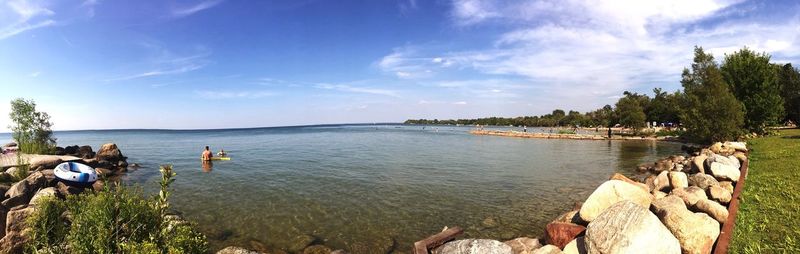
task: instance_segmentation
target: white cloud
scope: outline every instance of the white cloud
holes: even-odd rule
[[[397,91],[385,89],[364,87],[359,87],[353,86],[346,84],[333,84],[321,83],[316,85],[316,88],[322,89],[342,91],[346,92],[361,93],[386,96],[399,98],[400,97]]]
[[[31,73],[30,72],[29,77],[35,78],[41,75],[43,73],[40,71],[36,71]]]
[[[402,71],[398,71],[397,73],[396,71],[396,76],[400,78],[407,78],[411,77],[411,73]]]
[[[210,1],[203,1],[191,6],[186,7],[182,8],[173,9],[171,13],[173,17],[181,18],[179,17],[185,17],[196,13],[213,7],[221,3],[223,0],[212,0]]]
[[[66,25],[82,18],[90,18],[94,16],[94,7],[98,2],[92,0],[83,2],[67,1],[39,1],[17,0],[0,1],[0,40],[12,37],[27,31],[58,25]]]
[[[467,105],[467,102],[465,101],[457,101],[459,102],[454,102],[451,104],[458,105]]]
[[[255,99],[273,96],[276,95],[274,92],[268,91],[239,91],[235,92],[227,91],[214,91],[205,90],[201,91],[195,91],[195,94],[200,97],[206,99]]]
[[[141,69],[147,68],[149,70],[137,73],[103,80],[107,82],[120,81],[159,76],[170,75],[186,73],[201,69],[208,65],[211,61],[208,59],[211,55],[211,50],[201,46],[195,47],[193,54],[185,55],[176,54],[160,45],[154,43],[142,42],[142,46],[151,53],[139,64]]]

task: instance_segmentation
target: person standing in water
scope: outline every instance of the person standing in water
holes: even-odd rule
[[[210,149],[209,146],[205,146],[205,150],[203,152],[201,156],[201,159],[204,161],[210,161],[213,156],[213,154]]]

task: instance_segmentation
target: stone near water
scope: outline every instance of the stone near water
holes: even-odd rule
[[[109,176],[113,174],[113,171],[109,170],[110,169],[103,168],[97,167],[99,168],[95,168],[96,173],[100,176]]]
[[[695,186],[690,186],[692,187],[677,189],[673,189],[670,195],[675,196],[679,198],[684,202],[685,206],[692,206],[696,204],[700,200],[708,199],[705,193],[705,191]]]
[[[263,254],[260,252],[252,251],[244,248],[233,246],[229,246],[215,253],[218,254]]]
[[[673,168],[673,164],[672,160],[668,159],[664,159],[656,162],[655,165],[654,169],[656,172],[669,171]]]
[[[569,243],[563,248],[562,253],[567,254],[586,254],[587,252],[585,247],[584,238],[585,237],[578,237]]]
[[[654,183],[654,191],[662,191],[666,190],[670,188],[670,182],[668,174],[670,172],[664,171],[662,171],[662,172],[658,174],[654,180],[653,185]]]
[[[112,143],[108,143],[103,145],[102,145],[100,149],[98,150],[96,154],[96,158],[99,160],[103,160],[112,162],[116,162],[125,159],[121,152],[118,148],[116,144]]]
[[[302,254],[329,254],[333,251],[328,247],[323,245],[313,245],[308,247],[303,250]]]
[[[706,190],[711,186],[719,186],[719,182],[712,176],[707,174],[701,173],[697,173],[692,175],[688,177],[689,185],[691,186],[695,186],[704,190]]]
[[[562,252],[560,248],[556,246],[552,245],[547,245],[533,251],[532,254],[561,254]]]
[[[293,238],[292,238],[286,249],[287,251],[292,252],[298,252],[304,249],[312,243],[313,243],[315,239],[313,236],[307,235],[299,235]]]
[[[569,242],[573,240],[584,232],[586,228],[583,226],[571,223],[554,222],[550,223],[546,226],[545,239],[547,243],[557,246],[560,249],[565,247]]]
[[[725,223],[727,219],[729,214],[727,209],[722,205],[714,201],[710,200],[701,200],[694,206],[696,210],[701,211],[707,214],[717,221],[721,224]]]
[[[57,156],[38,156],[33,158],[30,162],[30,168],[35,170],[46,169],[53,169],[58,165],[64,162]]]
[[[580,211],[578,210],[572,210],[561,215],[551,222],[557,222],[572,223],[582,225],[586,224],[585,223],[580,217],[578,213]]]
[[[538,239],[534,238],[524,237],[520,237],[515,239],[504,242],[506,244],[511,247],[513,254],[531,254],[532,251],[541,247],[542,246]]]
[[[654,199],[658,199],[666,197],[668,194],[664,192],[660,191],[653,191],[653,193]]]
[[[727,204],[730,202],[733,194],[726,189],[722,187],[718,186],[711,186],[708,190],[708,195],[709,199],[716,201],[722,204]]]
[[[431,254],[514,254],[510,246],[504,243],[495,240],[487,239],[464,239],[446,243],[443,245],[432,250]]]
[[[655,189],[655,180],[657,176],[651,174],[647,176],[644,181],[645,184],[648,188],[647,192],[653,192]]]
[[[697,156],[696,156],[692,159],[692,163],[693,169],[695,172],[704,173],[706,172],[705,163],[705,162],[708,157],[707,155],[702,154]]]
[[[625,176],[619,173],[615,173],[609,180],[618,180],[626,182],[632,184],[641,188],[645,191],[648,192],[650,191],[646,184],[645,184],[632,180]]]
[[[710,169],[715,178],[722,180],[727,180],[737,182],[740,176],[740,170],[732,166],[716,162],[712,162],[710,168]]]
[[[670,185],[671,185],[673,189],[681,188],[685,188],[688,187],[688,180],[686,174],[682,172],[669,172]]]
[[[710,253],[713,245],[720,233],[719,223],[708,215],[704,213],[694,213],[688,210],[683,200],[675,196],[670,196],[653,202],[653,207],[656,214],[666,228],[677,238],[680,243],[680,248],[683,253]]]
[[[679,242],[659,220],[655,215],[645,208],[631,201],[621,201],[609,207],[593,221],[589,224],[584,238],[586,253],[597,254],[617,253],[622,254],[647,253],[654,253],[677,254],[681,252]]]
[[[583,204],[579,213],[582,220],[590,222],[607,208],[620,201],[628,200],[643,207],[649,207],[652,197],[648,192],[637,186],[623,181],[615,180],[609,180],[600,185],[589,197]]]
[[[28,202],[39,189],[46,187],[47,183],[47,177],[41,172],[35,172],[26,178],[14,184],[5,194],[6,199],[1,204],[7,208],[30,203]]]

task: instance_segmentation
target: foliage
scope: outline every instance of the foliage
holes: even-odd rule
[[[744,121],[744,112],[741,104],[730,91],[728,86],[724,81],[720,70],[712,55],[705,53],[701,47],[695,47],[695,55],[691,71],[684,69],[681,82],[685,93],[681,115],[681,121],[686,129],[686,137],[695,142],[706,143],[728,140],[733,140],[739,137]]]
[[[768,126],[778,125],[784,118],[784,111],[783,100],[780,95],[781,90],[778,82],[777,69],[770,62],[770,56],[765,53],[757,53],[745,47],[739,51],[726,56],[721,68],[723,76],[735,97],[744,104],[745,114],[745,128],[750,132],[754,132],[758,134],[765,134]]]
[[[644,101],[640,95],[625,92],[625,97],[620,98],[616,105],[616,109],[615,113],[619,120],[617,121],[622,125],[631,128],[636,132],[645,127],[646,123],[646,116],[644,112],[644,109],[641,104]]]
[[[663,91],[661,88],[653,88],[654,96],[650,102],[648,110],[646,112],[648,120],[660,123],[679,123],[680,107],[680,101],[682,94],[679,90],[671,94]]]
[[[48,154],[53,152],[56,139],[52,137],[50,117],[47,113],[36,111],[36,104],[31,100],[27,100],[19,98],[11,101],[11,111],[9,115],[12,125],[8,126],[12,131],[12,137],[18,143],[19,151],[23,153],[34,154]]]
[[[784,101],[784,106],[786,114],[786,120],[790,120],[796,124],[800,125],[800,70],[796,69],[790,63],[780,67],[778,78],[781,88],[781,96]]]
[[[800,198],[800,187],[797,183],[800,179],[800,152],[800,129],[781,130],[779,136],[769,136],[753,139],[747,143],[750,150],[748,175],[746,183],[740,197],[740,204],[728,253],[800,253],[800,215],[797,211],[797,202]]]
[[[174,219],[166,215],[168,204],[168,189],[174,175],[169,165],[167,171],[162,167],[162,192],[154,199],[143,198],[141,191],[121,186],[98,192],[68,196],[66,200],[54,199],[45,199],[28,219],[28,225],[32,225],[29,235],[31,239],[26,249],[28,253],[157,253],[204,253],[208,251],[208,245],[205,237],[194,229],[192,224]],[[68,225],[62,214],[69,214]]]
[[[558,134],[576,134],[576,131],[568,129],[560,129],[559,131],[558,129]]]

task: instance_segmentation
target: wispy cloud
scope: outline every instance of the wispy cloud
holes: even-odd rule
[[[202,1],[194,5],[182,8],[177,8],[172,10],[171,15],[177,18],[189,16],[199,12],[213,7],[223,2],[222,0],[211,0],[209,1]]]
[[[64,1],[38,1],[16,0],[0,1],[0,40],[12,37],[27,31],[58,25],[66,25],[80,18],[90,18],[94,16],[94,7],[99,1],[91,0],[82,2]]]
[[[200,69],[205,65],[188,65],[172,69],[158,70],[154,70],[132,75],[128,76],[121,77],[104,80],[107,81],[119,81],[135,79],[149,77],[165,75],[173,74],[177,74],[184,73]]]
[[[38,77],[43,73],[40,71],[36,71],[31,73],[30,72],[29,77],[35,78]]]
[[[198,97],[206,99],[255,99],[273,96],[277,94],[271,91],[239,91],[235,92],[227,91],[217,91],[203,90],[201,91],[195,91],[195,93]]]
[[[358,87],[345,84],[333,84],[321,83],[314,86],[317,88],[324,89],[341,91],[346,92],[361,93],[386,96],[400,98],[399,94],[397,91],[385,89],[364,87]]]
[[[133,74],[106,79],[105,82],[122,81],[159,76],[181,74],[186,73],[201,69],[212,62],[208,59],[211,55],[211,51],[204,47],[197,47],[191,55],[178,55],[160,45],[152,43],[143,43],[142,46],[153,52],[151,56],[145,58],[141,66],[148,66],[149,70]]]

